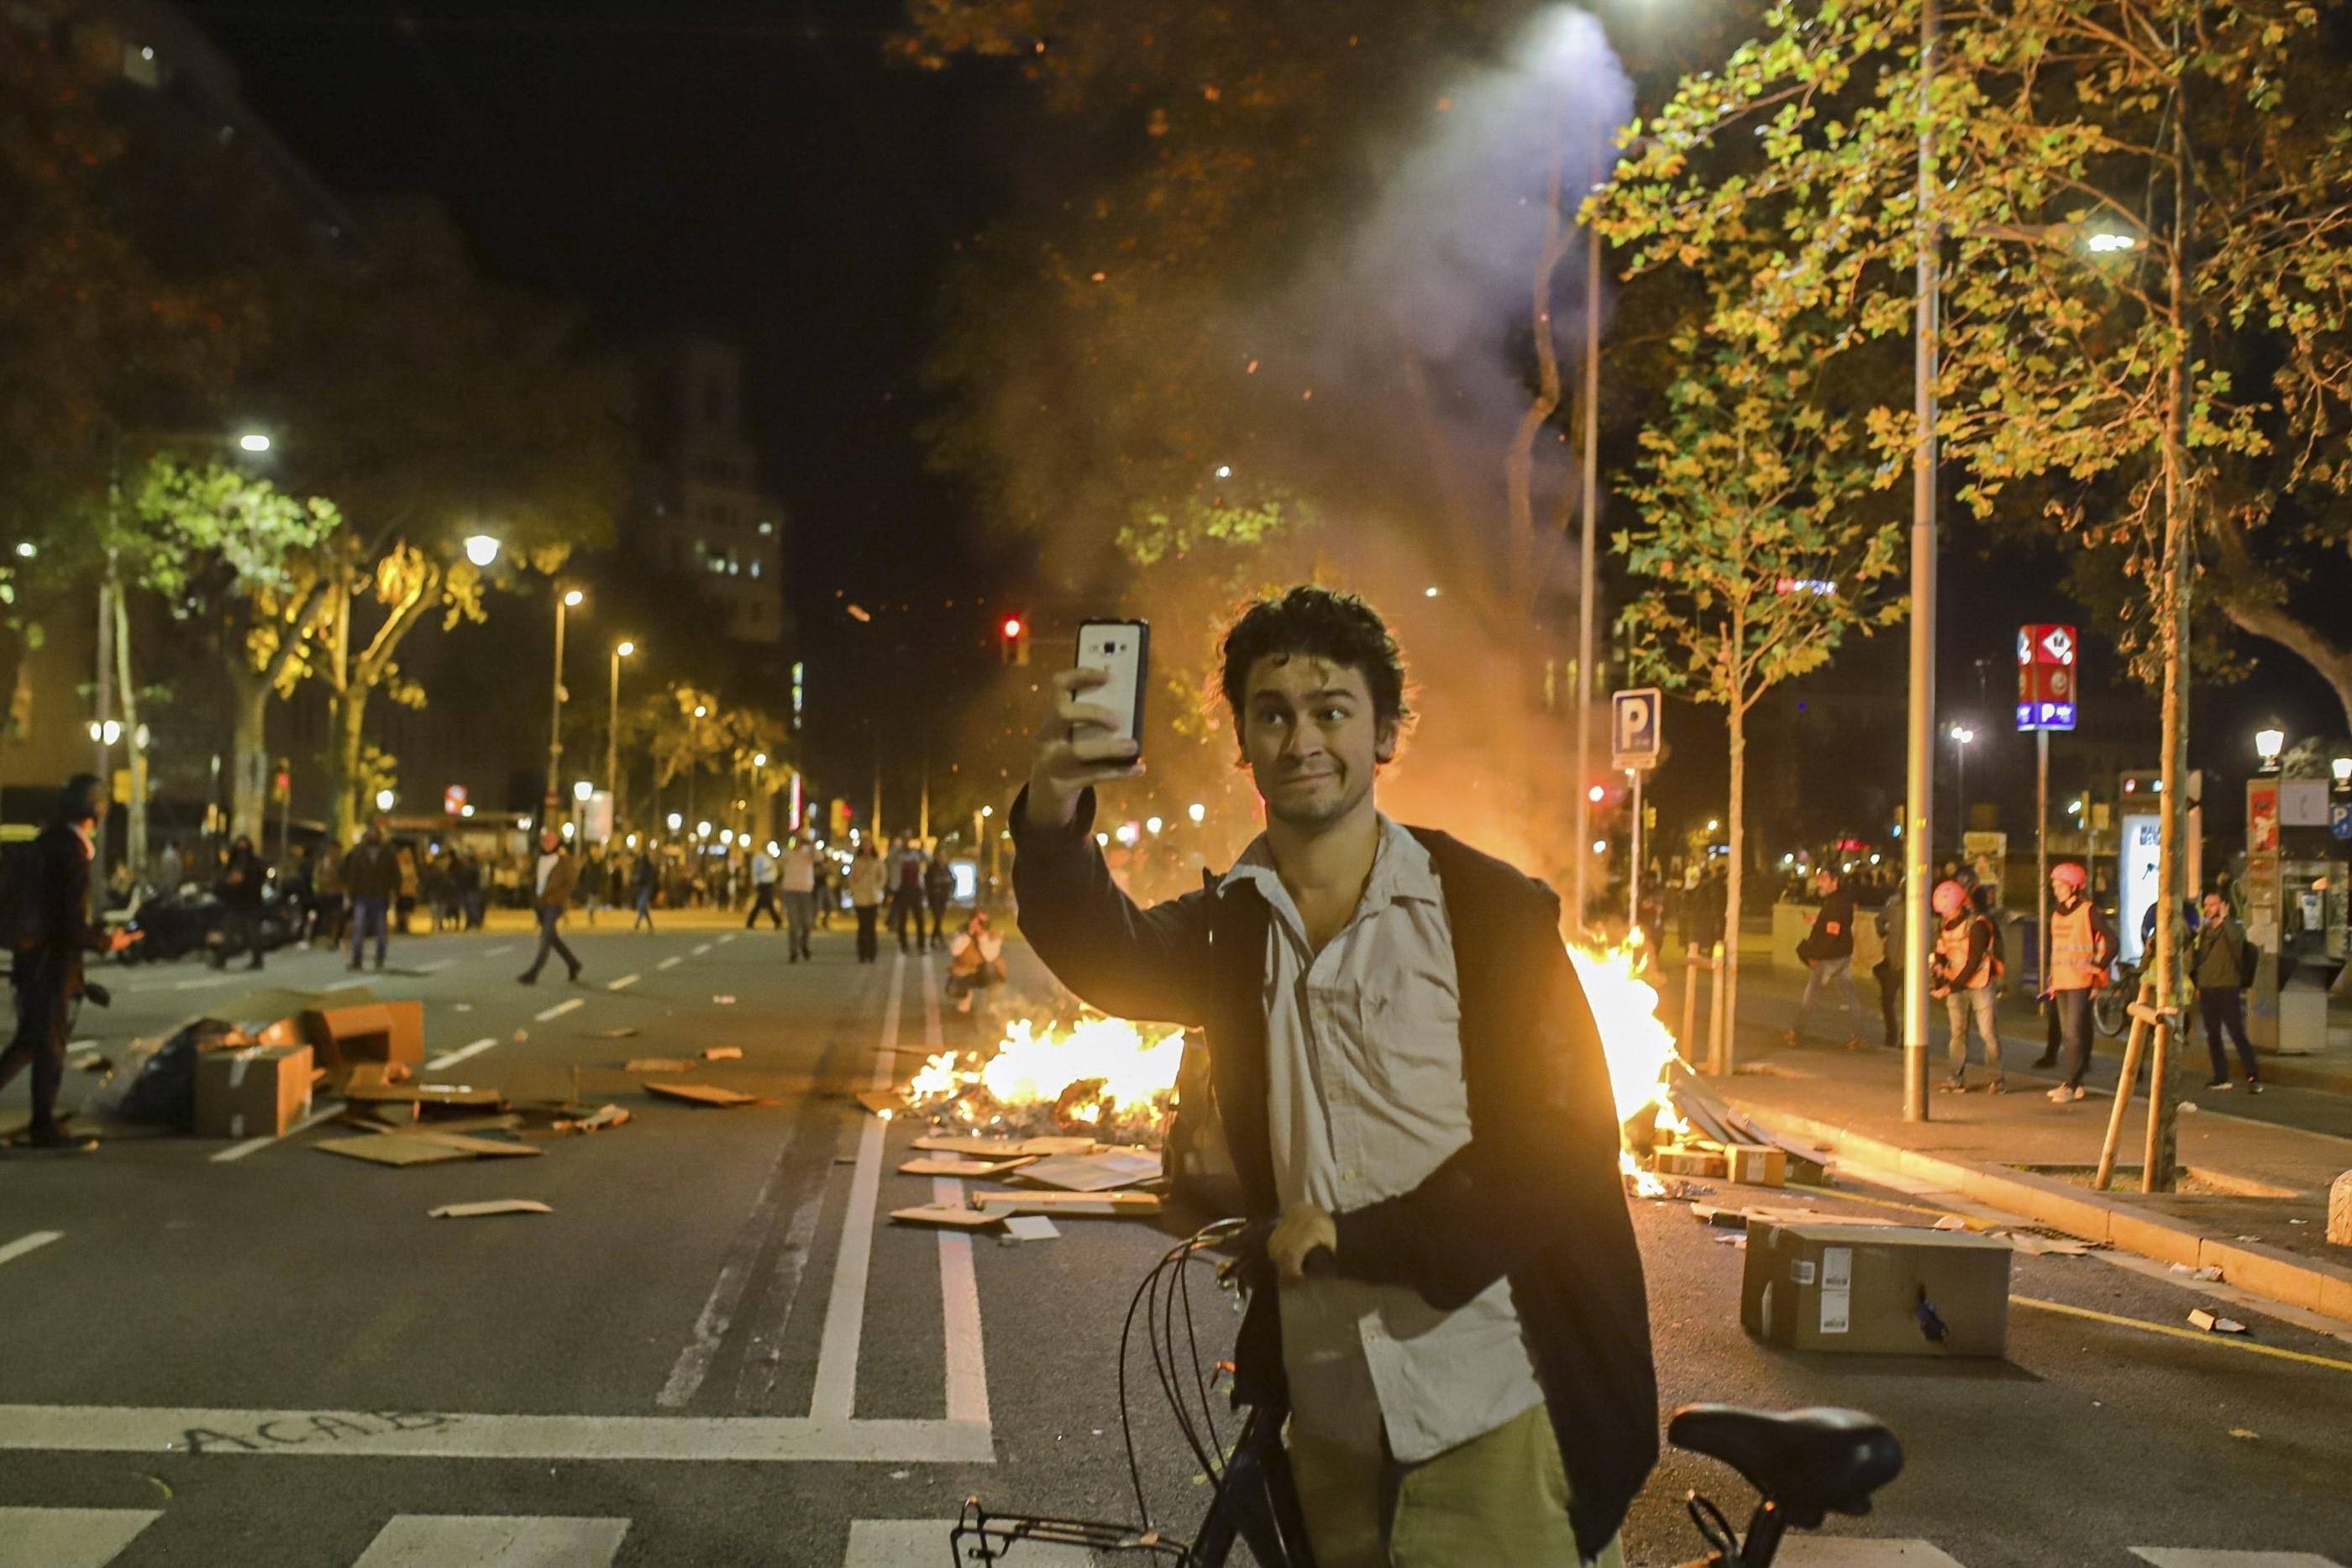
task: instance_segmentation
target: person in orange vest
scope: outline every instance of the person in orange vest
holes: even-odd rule
[[[2078,1102],[2086,1096],[2083,1082],[2091,1055],[2093,995],[2108,981],[2108,969],[2116,946],[2113,932],[2084,895],[2087,876],[2081,863],[2066,860],[2053,867],[2049,876],[2053,903],[2044,945],[2046,988],[2042,999],[2055,1013],[2065,1058],[2065,1080],[2048,1094],[2053,1103]]]
[[[1983,1044],[1985,1061],[1992,1075],[1988,1092],[1998,1094],[2005,1092],[1995,1013],[1997,988],[1996,932],[1990,919],[1976,910],[1968,890],[1959,882],[1948,880],[1937,884],[1930,900],[1938,917],[1932,957],[1933,994],[1944,998],[1949,1023],[1949,1072],[1943,1087],[1953,1092],[1964,1092],[1971,1016]]]

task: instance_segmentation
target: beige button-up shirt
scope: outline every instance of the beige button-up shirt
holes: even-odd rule
[[[1319,953],[1310,951],[1302,918],[1280,881],[1263,837],[1250,845],[1219,885],[1255,884],[1272,910],[1265,967],[1270,1133],[1278,1197],[1285,1205],[1307,1201],[1337,1214],[1411,1190],[1471,1138],[1462,1072],[1455,956],[1440,885],[1427,852],[1404,830],[1383,816],[1376,862],[1353,918]],[[1410,1288],[1313,1279],[1280,1291],[1283,1343],[1296,1422],[1315,1437],[1377,1451],[1382,1432],[1396,1458],[1416,1463],[1489,1432],[1543,1400],[1506,1279],[1452,1313],[1433,1308]]]

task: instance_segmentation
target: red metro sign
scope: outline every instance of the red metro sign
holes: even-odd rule
[[[2017,643],[2018,684],[2016,727],[2020,731],[2052,730],[2072,731],[2075,727],[2078,709],[2078,672],[2079,635],[2074,626],[2039,624],[2020,627]]]

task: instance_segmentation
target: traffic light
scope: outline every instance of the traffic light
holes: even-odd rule
[[[1026,666],[1029,663],[1029,626],[1025,617],[1018,614],[1009,614],[1003,619],[999,626],[1002,660],[1007,664]]]

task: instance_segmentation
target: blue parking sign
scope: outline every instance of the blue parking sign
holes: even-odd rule
[[[1615,691],[1612,695],[1611,737],[1613,766],[1619,770],[1655,767],[1660,751],[1661,690],[1654,687]]]
[[[2352,840],[2352,802],[2330,803],[2330,827],[2334,837],[2340,840]]]

